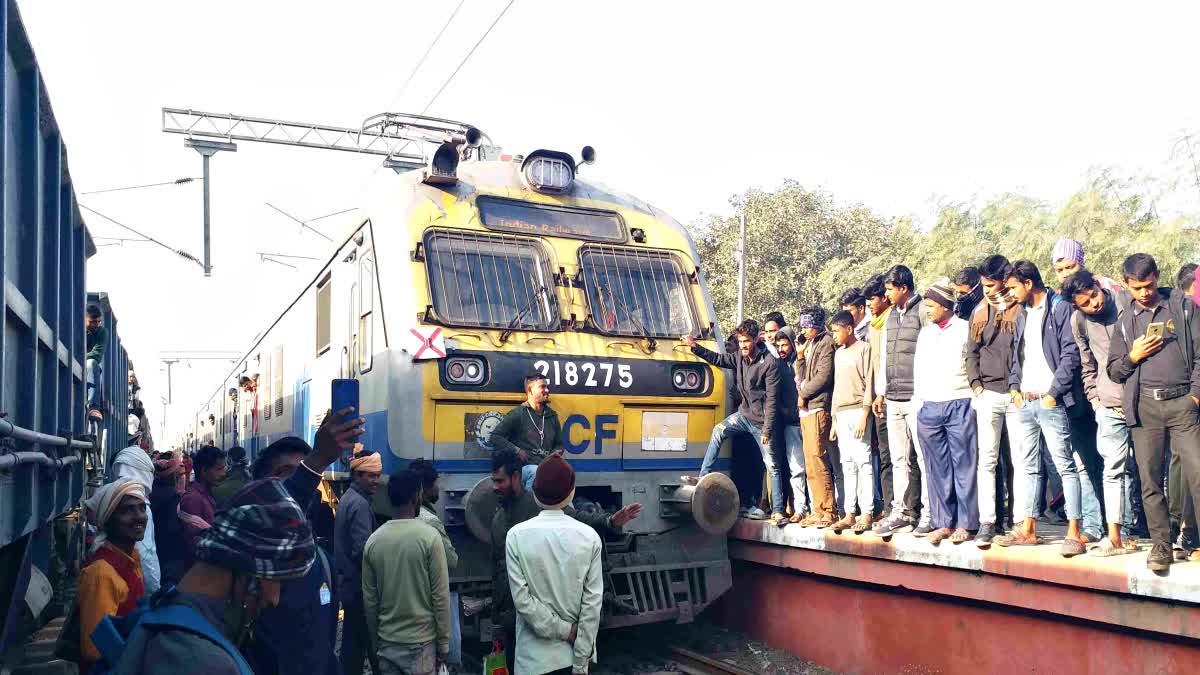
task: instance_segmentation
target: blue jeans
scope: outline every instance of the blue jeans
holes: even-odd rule
[[[739,412],[735,412],[714,427],[700,472],[701,477],[712,472],[712,467],[718,456],[721,446],[726,439],[737,433],[746,433],[754,439],[760,450],[769,479],[769,486],[773,513],[784,513],[785,508],[780,469],[769,446],[762,443],[762,432],[760,428],[745,417]]]
[[[1094,538],[1099,538],[1103,532],[1098,501],[1085,472],[1081,482],[1080,469],[1071,443],[1070,426],[1067,410],[1061,405],[1048,409],[1038,401],[1027,401],[1015,417],[1009,435],[1014,441],[1013,454],[1017,472],[1024,472],[1024,480],[1015,480],[1014,499],[1014,520],[1029,517],[1035,517],[1040,446],[1040,438],[1044,436],[1047,448],[1062,483],[1067,517],[1071,520],[1082,520],[1082,532]]]
[[[1097,425],[1097,448],[1104,462],[1103,473],[1103,490],[1106,521],[1110,523],[1122,524],[1126,523],[1125,511],[1129,496],[1129,485],[1127,479],[1127,463],[1132,453],[1131,436],[1124,416],[1112,409],[1101,406],[1094,411]]]

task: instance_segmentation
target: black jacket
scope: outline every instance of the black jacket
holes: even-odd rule
[[[913,363],[919,331],[929,322],[921,305],[923,299],[921,295],[913,294],[902,313],[895,306],[888,315],[886,327],[886,386],[885,399],[902,402],[911,400],[914,389]]]
[[[776,422],[780,425],[787,425],[794,426],[799,425],[798,398],[798,391],[796,383],[796,373],[795,368],[797,364],[795,345],[788,358],[779,358],[780,378],[780,388],[778,402],[779,416]]]
[[[1110,379],[1123,385],[1122,404],[1127,424],[1131,427],[1139,425],[1138,408],[1141,387],[1139,364],[1134,364],[1129,357],[1129,347],[1137,336],[1133,323],[1135,311],[1126,311],[1120,321],[1119,330],[1115,330],[1111,340],[1107,369]],[[1160,301],[1165,303],[1178,336],[1176,347],[1184,351],[1185,360],[1191,365],[1190,381],[1191,387],[1190,395],[1200,397],[1200,340],[1200,316],[1194,303],[1187,294],[1168,288],[1159,288]]]
[[[836,348],[832,335],[827,331],[822,331],[813,341],[811,345],[806,345],[802,352],[805,356],[804,360],[797,359],[796,369],[802,369],[803,389],[797,393],[806,401],[806,410],[830,409],[834,383],[834,355]]]
[[[779,360],[770,354],[765,345],[757,343],[750,359],[743,358],[739,352],[728,354],[719,354],[698,345],[692,349],[694,354],[715,366],[734,371],[734,381],[741,399],[739,412],[761,429],[769,432],[774,427],[778,410],[781,381]]]

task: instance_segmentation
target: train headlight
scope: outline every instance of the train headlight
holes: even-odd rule
[[[526,183],[534,190],[547,193],[562,193],[569,190],[573,181],[575,164],[573,158],[568,154],[555,151],[543,150],[536,150],[525,159],[522,166],[522,174]]]
[[[486,372],[483,360],[477,357],[453,357],[446,360],[446,377],[450,383],[462,385],[472,385],[479,384],[484,381]]]
[[[672,384],[677,391],[694,392],[703,388],[705,384],[704,373],[699,367],[687,366],[675,366],[672,372]]]

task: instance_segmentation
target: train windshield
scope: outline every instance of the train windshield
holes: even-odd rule
[[[528,240],[510,237],[461,232],[435,232],[426,238],[426,257],[433,307],[438,319],[452,325],[550,331],[559,328],[560,318],[554,291],[554,282],[548,271],[547,259],[540,246]]]
[[[581,268],[591,314],[598,329],[605,334],[647,337],[676,337],[686,334],[694,334],[695,322],[688,296],[687,280],[675,259],[667,254],[607,246],[592,246],[584,249],[581,256]]]

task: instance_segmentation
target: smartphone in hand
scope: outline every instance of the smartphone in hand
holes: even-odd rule
[[[349,418],[360,416],[359,391],[359,381],[355,379],[333,379],[331,385],[331,412],[335,414],[339,411],[348,408],[352,408],[353,412]]]
[[[1165,322],[1153,322],[1148,325],[1146,332],[1146,337],[1155,337],[1164,338]]]

